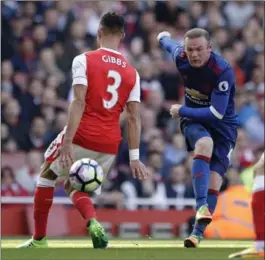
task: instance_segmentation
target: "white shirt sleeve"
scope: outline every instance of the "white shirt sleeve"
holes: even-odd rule
[[[140,98],[141,91],[140,86],[140,78],[138,73],[136,70],[136,81],[135,85],[131,91],[128,99],[127,102],[132,102],[132,101],[141,103]]]
[[[88,85],[87,77],[86,72],[87,63],[86,62],[86,58],[85,54],[82,54],[75,57],[72,64],[72,77],[73,81],[72,82],[72,86],[79,84],[87,87]]]

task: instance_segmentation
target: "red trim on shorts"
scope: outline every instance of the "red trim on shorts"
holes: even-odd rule
[[[65,132],[62,136],[61,142],[59,143],[54,144],[56,145],[56,149],[50,156],[45,159],[45,161],[51,164],[52,163],[58,158],[59,154],[55,157],[54,155],[58,152],[58,150],[62,145],[64,140],[65,134]],[[57,140],[55,138],[55,140],[53,142]]]
[[[208,157],[203,155],[196,154],[194,157],[194,159],[200,159],[206,161],[208,163],[210,163],[211,160],[212,159]]]
[[[51,164],[52,162],[53,164],[53,161],[57,158],[54,158],[54,154],[57,152],[57,148],[49,157],[45,159],[45,161]]]

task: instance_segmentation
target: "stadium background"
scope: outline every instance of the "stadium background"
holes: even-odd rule
[[[240,123],[237,145],[232,157],[232,164],[222,189],[222,197],[225,204],[225,210],[219,209],[216,215],[216,229],[232,230],[230,234],[226,231],[218,236],[224,239],[228,236],[253,238],[249,205],[252,176],[251,168],[264,148],[264,2],[234,1],[225,2],[215,1],[194,2],[190,1],[144,1],[126,2],[116,1],[94,2],[63,1],[57,2],[48,1],[28,2],[2,1],[1,6],[2,25],[1,80],[1,136],[2,158],[1,172],[2,218],[2,236],[26,235],[32,232],[32,198],[40,166],[43,159],[43,151],[66,124],[68,104],[71,99],[71,64],[74,57],[79,54],[96,48],[95,42],[98,23],[103,12],[113,10],[122,13],[126,21],[126,39],[120,50],[137,69],[141,77],[142,99],[141,112],[142,128],[141,156],[154,178],[141,183],[131,179],[128,164],[128,146],[125,138],[121,145],[116,164],[104,185],[104,192],[96,199],[99,217],[112,232],[121,236],[136,237],[140,234],[156,237],[185,236],[191,227],[194,200],[190,177],[191,155],[186,152],[183,138],[179,131],[178,121],[170,119],[169,110],[171,104],[183,102],[183,86],[179,75],[170,57],[157,44],[156,37],[159,32],[165,30],[170,31],[173,38],[182,44],[184,32],[193,27],[201,27],[209,30],[212,37],[214,51],[223,55],[235,69],[237,87],[236,102]],[[57,199],[51,214],[48,235],[85,235],[82,219],[67,201],[61,183],[58,183],[55,195]],[[121,125],[124,130],[124,114],[121,118]],[[235,197],[242,203],[234,204]],[[209,231],[210,237],[215,235]],[[228,219],[225,223],[221,219]],[[230,216],[234,221],[229,221]]]

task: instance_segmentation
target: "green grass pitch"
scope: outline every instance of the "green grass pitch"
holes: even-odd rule
[[[92,249],[92,245],[89,238],[83,239],[70,239],[66,238],[56,239],[49,239],[49,249],[16,249],[15,246],[24,241],[24,239],[2,239],[1,243],[2,251],[2,260],[178,260],[221,260],[228,259],[229,254],[253,245],[251,241],[233,241],[207,240],[203,241],[200,248],[196,249],[187,249],[183,248],[183,240],[157,240],[153,239],[135,240],[110,240],[108,249],[104,250],[96,250]]]

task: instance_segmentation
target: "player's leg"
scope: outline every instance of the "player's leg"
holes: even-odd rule
[[[211,213],[213,215],[217,204],[219,193],[220,190],[223,183],[223,177],[218,173],[214,171],[211,171],[210,177],[210,181],[209,185],[207,201],[208,206]]]
[[[18,248],[33,247],[38,247],[42,248],[48,246],[46,238],[46,233],[48,217],[50,209],[52,205],[53,200],[55,183],[57,178],[57,175],[53,173],[50,169],[50,164],[47,162],[45,162],[42,167],[42,171],[38,180],[37,185],[34,196],[34,232],[33,237],[24,243],[18,246]]]
[[[263,154],[258,162],[254,167],[254,180],[253,187],[252,200],[251,207],[252,205],[253,222],[255,234],[255,241],[253,247],[230,255],[229,258],[264,258],[264,221],[264,215],[265,211],[264,206],[264,195],[265,197],[264,188],[264,152]]]
[[[46,234],[47,225],[48,217],[49,212],[52,205],[54,194],[54,189],[57,177],[68,173],[68,171],[61,168],[61,167],[58,163],[58,159],[57,159],[64,135],[64,131],[62,131],[50,145],[46,151],[44,155],[45,161],[41,168],[41,173],[39,178],[37,184],[36,190],[34,196],[34,233],[32,239],[28,240],[23,244],[18,246],[19,248],[28,247],[47,247]]]
[[[70,198],[72,200],[73,204],[78,211],[79,211],[82,216],[87,222],[88,223],[91,219],[96,218],[96,214],[95,209],[88,193],[78,191],[73,189],[69,180],[70,179],[66,180],[64,184],[64,188],[66,193]]]
[[[211,172],[209,186],[208,191],[207,202],[210,213],[213,215],[216,207],[219,193],[223,181],[223,177],[225,174],[230,163],[229,157],[231,153],[233,145],[229,143],[229,141],[220,137],[216,141],[215,139],[215,143],[210,164],[210,168]],[[204,223],[196,221],[194,227],[192,234],[200,238],[199,242],[203,236],[204,232],[206,229],[209,223]],[[199,243],[197,243],[197,247],[198,245]]]
[[[108,241],[108,239],[103,228],[98,222],[94,221],[92,223],[91,221],[89,228],[89,232],[92,237],[93,243],[94,245],[101,244],[105,245],[105,247],[107,247]],[[104,178],[106,178],[107,175],[111,169],[115,161],[116,156],[114,155],[102,153],[98,153],[96,160],[102,168],[104,174]],[[100,195],[101,191],[101,187],[99,187],[95,192],[96,195]]]
[[[79,191],[73,189],[69,180],[67,180],[64,185],[65,193],[69,196],[73,203],[75,207],[86,221],[89,225],[90,220],[96,218],[96,213],[91,199],[88,193],[86,193]],[[81,147],[77,145],[73,145],[73,151],[75,156],[75,160],[79,160],[85,158],[89,158],[91,159],[96,160],[99,153],[97,152],[88,150]]]
[[[211,214],[213,215],[216,207],[220,189],[222,185],[223,179],[219,173],[212,171],[211,170],[210,176],[210,180],[208,192],[207,201],[208,207]],[[191,233],[198,237],[203,237],[204,232],[206,229],[208,225],[208,223],[199,223],[196,221],[194,225],[193,232]]]
[[[90,235],[93,243],[93,247],[96,248],[106,248],[108,244],[108,238],[101,224],[97,221],[96,216],[96,212],[94,206],[90,197],[88,193],[81,192],[73,189],[69,180],[67,180],[64,185],[65,190],[68,195],[72,201],[75,207],[86,221],[86,225],[88,232]]]
[[[86,221],[89,225],[90,220],[95,218],[96,216],[95,208],[94,207],[91,199],[88,193],[83,192],[79,191],[73,189],[69,180],[67,178],[67,180],[64,185],[64,188],[66,193],[70,198],[72,200],[73,204],[75,207]],[[97,154],[97,152],[90,151],[79,146],[74,144],[73,147],[74,158],[75,160],[79,160],[85,158],[95,159]]]
[[[65,190],[68,195],[71,199],[75,207],[80,213],[87,223],[87,228],[92,239],[93,244],[94,248],[106,248],[108,244],[108,239],[103,228],[100,223],[96,219],[96,213],[91,199],[88,193],[86,193],[74,190],[71,185],[69,180],[65,182]],[[88,158],[96,160],[102,168],[105,176],[109,171],[115,159],[115,155],[111,155],[99,153],[94,151],[88,150],[76,145],[73,145],[74,155],[75,153],[75,159],[78,160],[84,158]]]
[[[207,208],[207,197],[208,189],[210,178],[210,166],[209,164],[211,160],[213,149],[213,141],[209,133],[201,124],[195,123],[187,123],[184,129],[184,134],[188,143],[192,150],[194,150],[194,155],[192,167],[192,180],[196,201],[196,208],[197,212],[196,219],[200,222],[205,222],[209,223],[211,221],[211,217],[207,211],[204,215],[202,208]]]
[[[197,223],[204,223],[208,224],[212,221],[212,217],[208,209],[207,198],[209,184],[210,178],[210,169],[209,165],[211,158],[213,146],[213,142],[210,136],[203,136],[196,142],[195,146],[193,163],[192,170],[193,187],[194,189],[196,201],[196,211],[197,209],[196,218]],[[206,132],[205,130],[205,134],[209,134]]]
[[[211,214],[213,215],[216,207],[220,189],[222,184],[222,177],[216,172],[211,171],[210,174],[210,180],[207,198],[207,202],[208,208]],[[205,222],[199,222],[196,220],[194,224],[193,230],[190,236],[185,239],[184,243],[185,247],[198,247],[203,237],[203,235],[209,223]]]
[[[194,156],[192,168],[192,180],[196,201],[196,222],[200,224],[207,224],[211,222],[212,216],[208,208],[207,200],[208,190],[210,178],[210,168],[209,164],[212,156],[213,148],[213,142],[211,137],[209,133],[201,124],[189,122],[183,127],[183,132],[185,136],[187,144],[190,150],[194,150]],[[184,241],[184,247],[196,247],[200,241],[200,237],[193,233]]]

